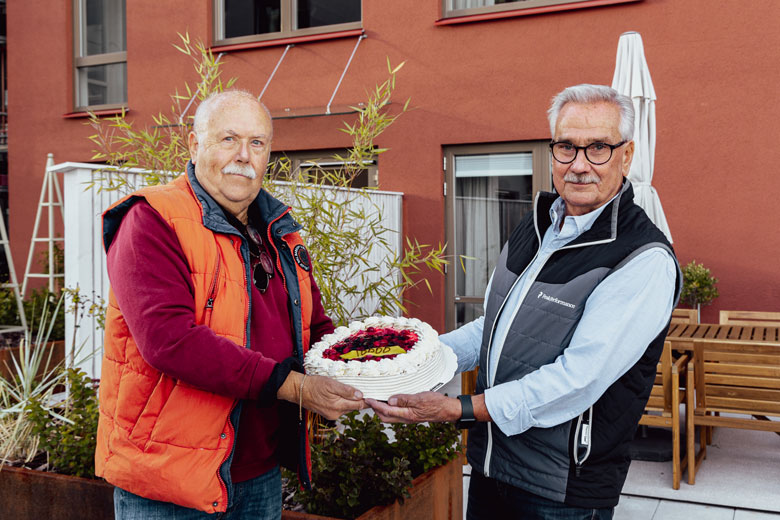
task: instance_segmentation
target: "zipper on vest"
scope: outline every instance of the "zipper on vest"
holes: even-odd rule
[[[276,261],[278,272],[280,273],[282,282],[286,293],[289,294],[284,273],[281,262],[281,256],[272,235],[272,226],[290,211],[289,207],[267,225],[267,236],[268,242],[273,249],[276,257]],[[290,255],[292,256],[292,251],[290,251]],[[284,243],[286,246],[286,241]]]
[[[231,416],[236,406],[236,401],[234,401],[229,412],[227,420],[228,432],[229,438],[233,439],[230,449],[226,453],[221,462],[217,470],[217,477],[222,489],[222,497],[226,510],[229,505],[230,499],[228,495],[228,490],[227,485],[223,479],[220,471],[222,467],[232,454],[235,447],[235,431],[231,420]],[[215,503],[213,505],[215,508],[219,505]]]
[[[206,301],[205,309],[204,322],[206,325],[210,325],[210,321],[216,295],[217,283],[221,265],[221,260],[219,254],[217,254],[217,259],[215,271],[210,287],[207,300]]]

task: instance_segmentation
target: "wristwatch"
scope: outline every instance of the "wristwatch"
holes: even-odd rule
[[[458,395],[457,399],[461,402],[462,410],[461,418],[455,423],[458,429],[468,429],[475,425],[477,421],[474,415],[474,412],[471,395]]]

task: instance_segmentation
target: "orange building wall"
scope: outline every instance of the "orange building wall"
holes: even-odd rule
[[[619,35],[631,29],[640,32],[657,95],[657,140],[654,184],[661,198],[682,265],[694,259],[707,265],[719,280],[720,297],[702,312],[704,321],[717,320],[716,309],[779,310],[780,278],[776,256],[780,249],[780,204],[776,204],[780,106],[775,96],[780,79],[780,5],[773,1],[653,0],[438,27],[439,0],[363,0],[363,25],[367,38],[361,42],[333,105],[353,105],[365,99],[365,91],[385,79],[387,57],[393,65],[407,61],[397,79],[396,101],[411,98],[412,110],[379,138],[378,146],[391,148],[379,161],[380,188],[404,192],[404,224],[407,234],[431,245],[444,241],[444,214],[442,148],[446,145],[546,139],[550,138],[545,112],[551,96],[566,86],[583,82],[611,84]],[[68,2],[8,2],[10,131],[9,140],[11,234],[17,271],[23,272],[47,152],[54,152],[56,162],[89,160],[92,149],[84,119],[64,119],[62,115],[72,110],[72,25]],[[140,124],[151,124],[150,115],[170,106],[168,94],[196,79],[189,62],[172,47],[180,31],[211,42],[211,2],[130,0],[127,13],[128,107]],[[275,114],[288,108],[325,107],[355,45],[356,37],[295,45],[288,53],[262,99]],[[347,146],[347,137],[336,129],[354,116],[335,115],[276,120],[274,150],[308,150]],[[238,86],[259,94],[285,47],[273,47],[225,53],[223,77],[239,76]],[[444,279],[434,275],[431,279],[434,296],[416,290],[409,296],[418,304],[410,312],[440,328],[444,326]]]

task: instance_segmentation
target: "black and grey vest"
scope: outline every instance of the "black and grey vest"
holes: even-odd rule
[[[482,394],[487,387],[518,379],[555,360],[567,347],[582,315],[586,301],[597,285],[640,253],[652,247],[662,247],[674,254],[670,244],[641,208],[634,203],[632,185],[626,180],[619,195],[603,211],[591,228],[549,258],[526,295],[509,329],[493,381],[488,385],[486,368],[495,325],[511,289],[538,252],[540,241],[550,223],[549,211],[557,195],[550,193],[539,193],[534,208],[514,231],[503,249],[494,273],[487,302],[476,392]],[[491,423],[479,423],[470,430],[467,454],[472,468],[490,477],[552,500],[574,506],[590,508],[611,507],[617,504],[630,462],[628,448],[649,395],[668,326],[647,346],[642,358],[607,389],[591,408],[576,418],[551,428],[532,428],[518,435],[507,436]],[[681,279],[678,271],[675,301],[679,295]]]

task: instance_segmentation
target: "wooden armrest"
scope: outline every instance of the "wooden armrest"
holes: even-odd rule
[[[672,373],[679,373],[685,364],[689,364],[689,357],[687,354],[683,354],[673,363],[672,368]],[[691,370],[693,369],[689,367]]]

